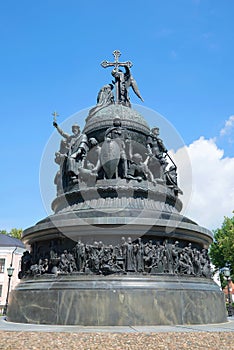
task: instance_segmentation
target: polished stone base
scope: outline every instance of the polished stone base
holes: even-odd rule
[[[170,275],[144,276],[140,275],[124,276],[88,276],[76,274],[56,277],[52,276],[41,276],[34,279],[22,281],[11,294],[8,310],[8,320],[13,322],[45,324],[95,326],[158,325],[201,324],[226,322],[227,318],[223,294],[212,280],[200,278]]]

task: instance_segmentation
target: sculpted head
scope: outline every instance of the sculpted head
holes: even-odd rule
[[[121,119],[119,117],[115,117],[113,120],[113,125],[116,127],[120,127],[122,123],[121,124]]]
[[[158,136],[160,132],[158,127],[155,127],[151,129],[152,134],[156,136]]]
[[[92,147],[96,146],[98,144],[98,140],[97,142],[96,138],[92,137],[94,138],[90,138],[89,141]]]
[[[142,160],[142,156],[138,153],[135,153],[132,158],[133,161],[137,164],[141,163],[143,159]]]
[[[80,133],[80,129],[79,125],[75,124],[73,125],[72,126],[72,132],[75,134],[79,134]]]

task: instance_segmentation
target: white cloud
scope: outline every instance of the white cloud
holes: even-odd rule
[[[184,214],[201,225],[209,229],[215,229],[221,226],[225,216],[233,216],[232,212],[234,208],[234,158],[230,158],[224,157],[224,151],[218,148],[215,143],[215,139],[206,139],[202,137],[188,146],[178,150],[173,156],[178,166],[178,172],[180,176],[179,181],[180,187],[184,190],[184,195],[180,198],[185,204],[185,209]],[[190,159],[192,170],[192,180],[189,170],[185,171],[181,154],[186,151]],[[191,198],[190,199],[191,187],[191,180],[193,189]],[[186,203],[189,199],[189,203],[186,209]]]
[[[234,126],[234,115],[230,116],[228,120],[225,121],[225,124],[224,129],[223,127],[220,131],[220,136],[223,136],[230,133],[231,130]]]

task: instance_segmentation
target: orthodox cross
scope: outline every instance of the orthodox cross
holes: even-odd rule
[[[55,122],[56,124],[57,120],[56,117],[60,115],[55,111],[52,113],[53,117],[53,122]]]
[[[121,56],[121,52],[119,50],[115,50],[114,52],[113,50],[113,55],[115,59],[114,62],[110,62],[105,60],[101,62],[101,66],[104,68],[110,67],[114,67],[115,70],[118,71],[118,68],[121,67],[127,67],[130,69],[132,66],[132,62],[128,61],[124,62],[119,62],[119,57]],[[120,102],[119,91],[119,80],[117,79],[115,79],[116,91],[116,103],[118,103]]]

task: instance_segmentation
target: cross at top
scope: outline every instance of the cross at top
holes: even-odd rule
[[[56,120],[57,122],[56,117],[60,115],[55,111],[52,113],[53,117],[53,121],[56,122]]]
[[[119,57],[121,56],[121,52],[119,50],[115,50],[114,52],[113,50],[113,55],[115,59],[115,61],[114,62],[110,62],[105,60],[101,62],[101,66],[104,68],[111,67],[111,66],[116,68],[117,70],[119,66],[120,67],[126,67],[131,68],[132,66],[132,62],[128,61],[124,62],[119,62]]]

